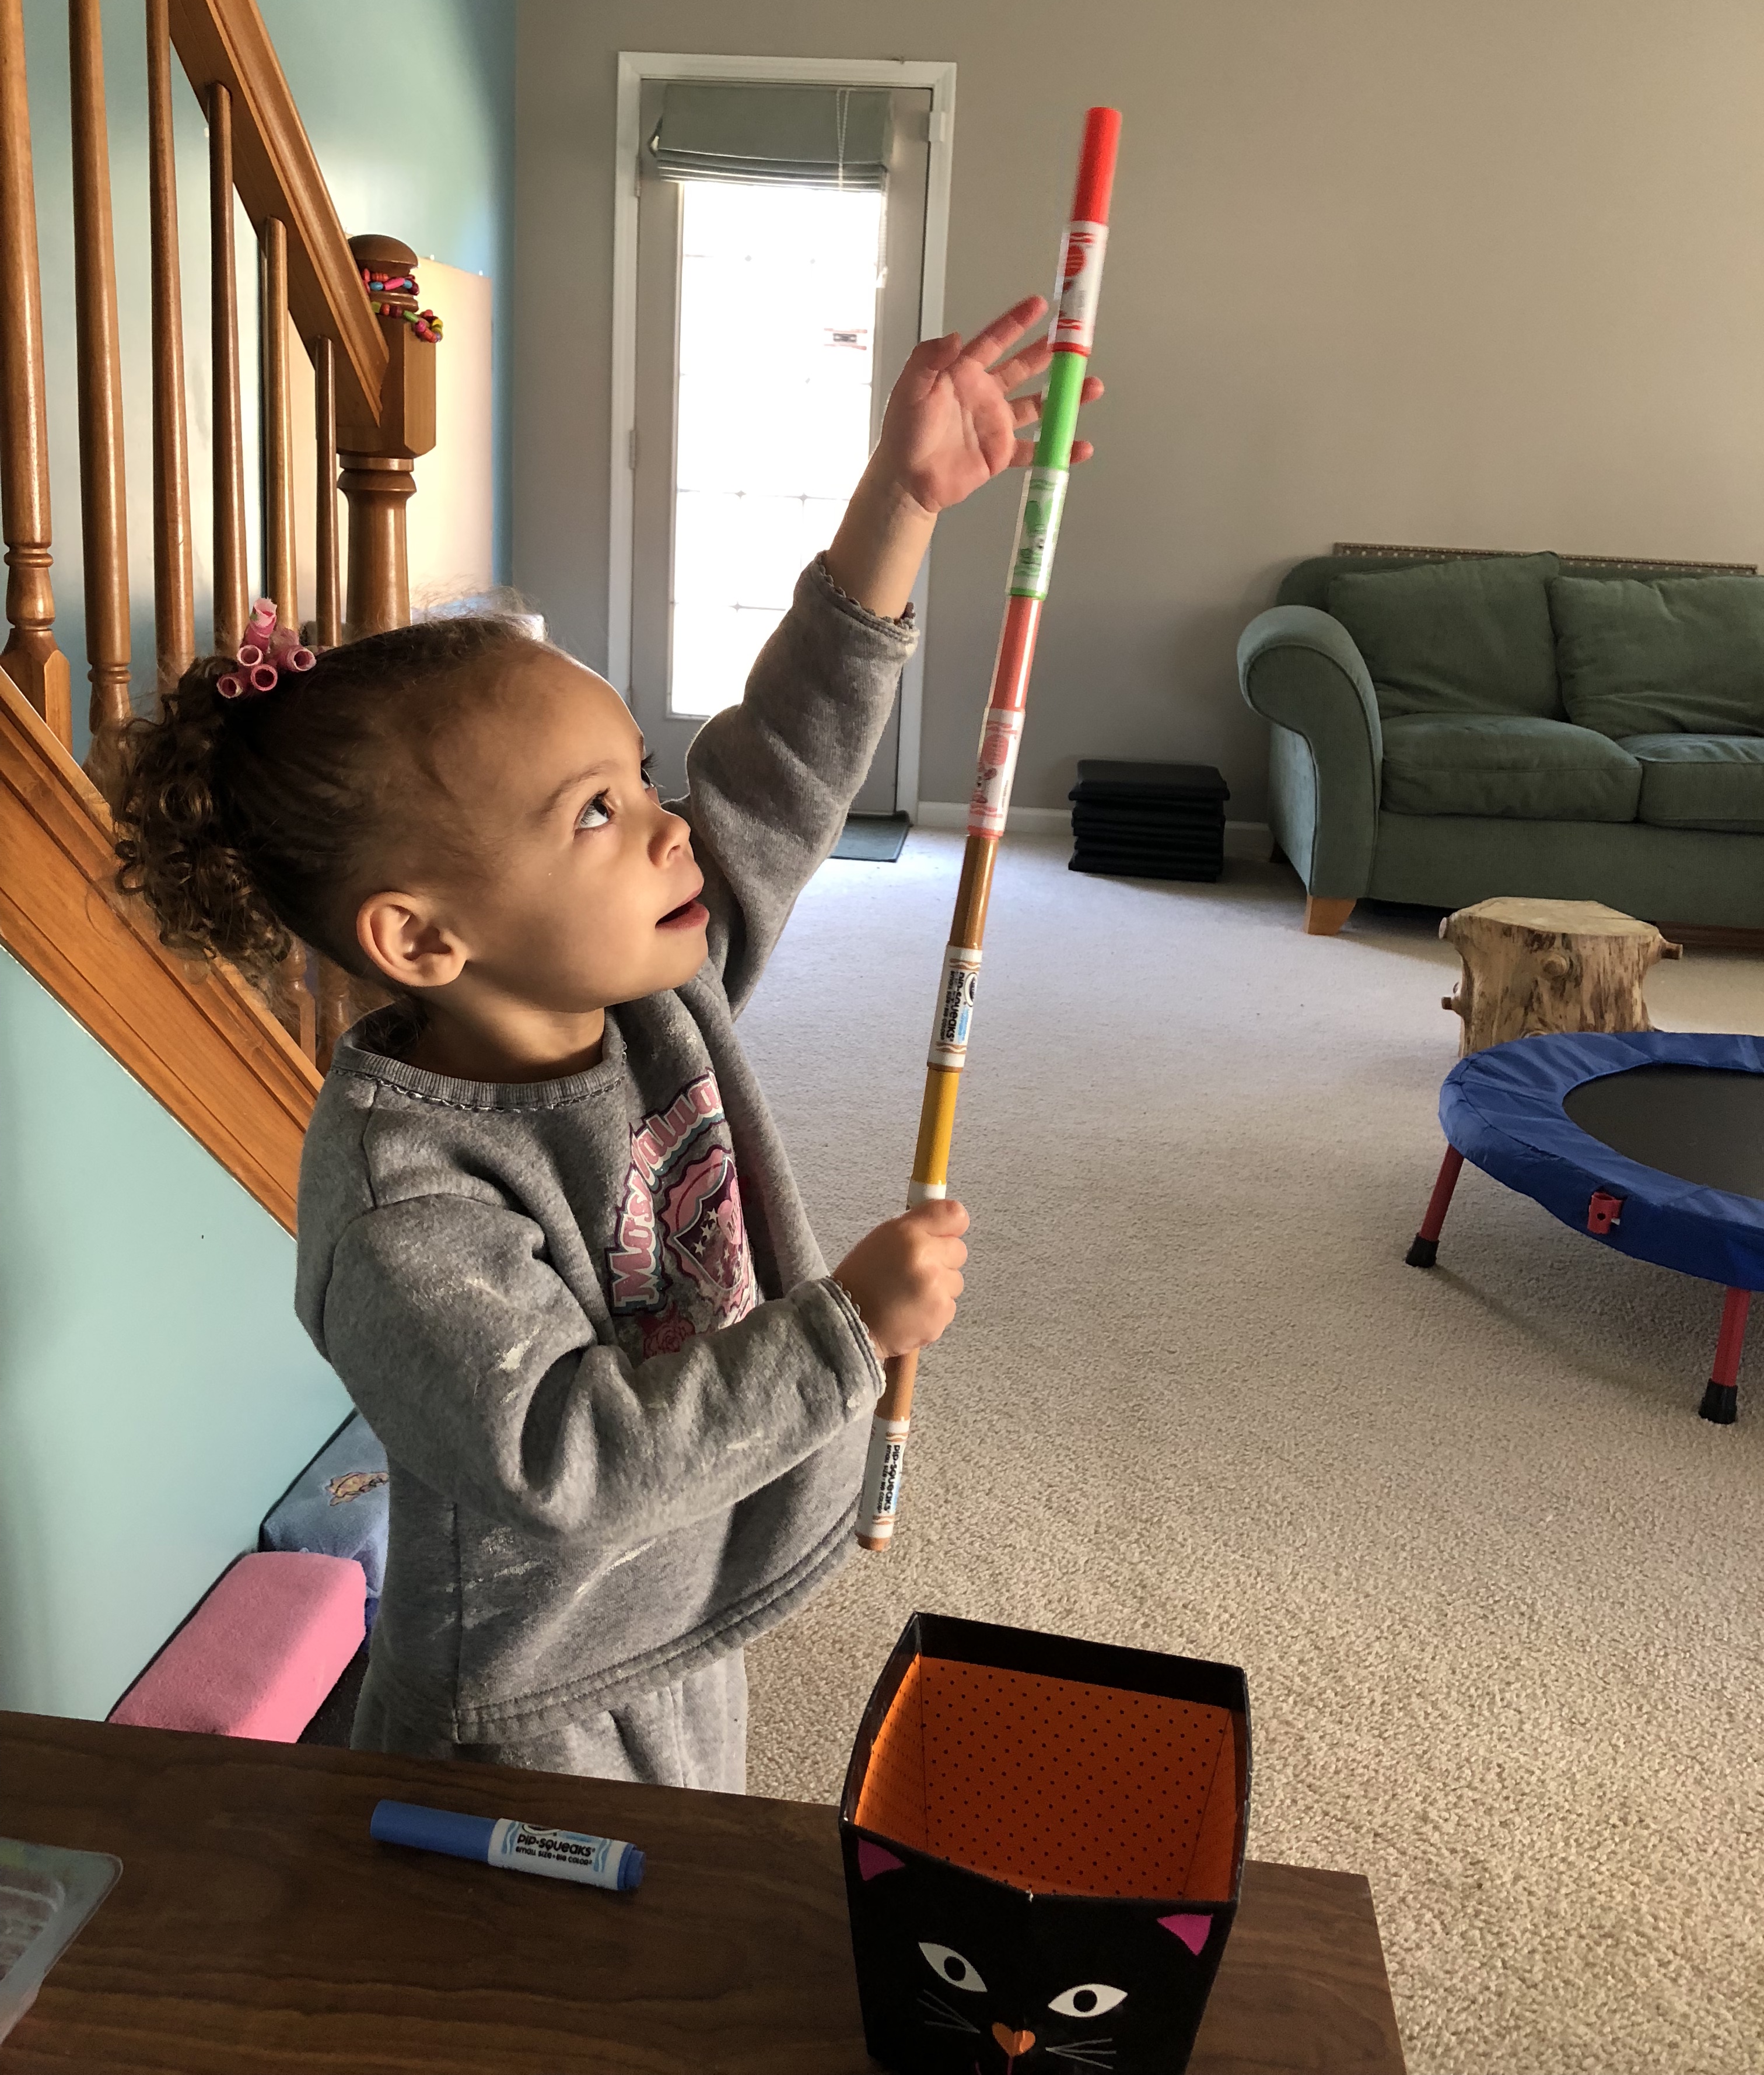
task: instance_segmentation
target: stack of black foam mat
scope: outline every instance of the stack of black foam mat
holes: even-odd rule
[[[1070,870],[1114,876],[1213,881],[1220,878],[1224,864],[1224,835],[1228,787],[1217,768],[1197,765],[1085,760],[1078,762],[1078,782],[1070,792],[1075,845]]]

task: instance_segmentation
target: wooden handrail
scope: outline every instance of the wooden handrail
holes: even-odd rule
[[[165,690],[193,653],[192,549],[169,64],[174,48],[209,120],[214,375],[215,644],[223,652],[239,641],[247,590],[232,209],[238,196],[264,248],[268,590],[291,620],[298,609],[291,459],[289,321],[313,359],[319,471],[317,640],[399,624],[409,616],[403,520],[416,459],[434,444],[434,349],[398,317],[408,295],[389,292],[376,314],[361,268],[390,261],[408,275],[416,256],[393,238],[346,240],[255,0],[147,0],[152,297],[155,593],[159,688]],[[298,947],[261,994],[230,967],[186,959],[159,945],[148,909],[116,891],[113,825],[105,797],[69,756],[68,665],[54,640],[47,420],[22,0],[0,0],[0,503],[8,552],[7,644],[0,661],[0,941],[288,1229],[293,1227],[300,1142],[332,1042],[367,998],[348,977]],[[81,451],[94,775],[118,789],[130,665],[116,299],[98,0],[71,0]],[[347,614],[339,598],[336,497],[340,487],[352,506]]]
[[[110,816],[102,798],[11,681],[0,673],[0,942],[218,1159],[285,1228],[293,1231],[300,1144],[321,1076],[242,977],[225,964],[203,968],[159,945],[143,904],[118,895]]]
[[[273,217],[288,226],[288,305],[304,341],[329,336],[336,343],[339,416],[378,425],[388,346],[363,289],[332,200],[255,0],[170,0],[171,39],[199,100],[206,109],[212,85],[224,85],[230,101],[234,182],[255,226]]]

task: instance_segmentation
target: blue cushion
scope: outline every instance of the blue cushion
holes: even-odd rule
[[[355,1559],[366,1574],[369,1626],[383,1587],[389,1513],[389,1473],[385,1451],[362,1417],[357,1413],[342,1427],[296,1480],[263,1522],[259,1545],[264,1550],[308,1552]]]

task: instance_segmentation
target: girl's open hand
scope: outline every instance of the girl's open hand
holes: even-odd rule
[[[1039,422],[1043,397],[1038,393],[1012,397],[1010,391],[1046,371],[1053,355],[1044,339],[1024,346],[1024,338],[1047,312],[1046,299],[1033,295],[1004,313],[964,346],[959,333],[923,342],[914,350],[891,393],[868,474],[885,476],[930,516],[961,501],[1006,467],[1028,466],[1033,452],[1033,429]],[[1087,376],[1082,398],[1087,403],[1104,393],[1101,381]],[[1075,463],[1088,458],[1094,449],[1087,441],[1077,441],[1071,453]]]

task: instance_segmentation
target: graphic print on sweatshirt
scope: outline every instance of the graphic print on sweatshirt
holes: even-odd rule
[[[607,1256],[611,1310],[628,1352],[640,1360],[676,1351],[696,1333],[731,1325],[747,1315],[758,1303],[757,1285],[742,1210],[739,1178],[722,1099],[714,1074],[707,1071],[690,1083],[665,1110],[649,1115],[631,1133],[631,1161],[619,1196],[614,1240]]]

